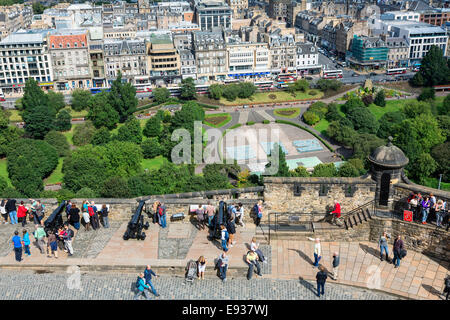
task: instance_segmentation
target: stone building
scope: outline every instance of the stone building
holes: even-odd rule
[[[227,0],[227,2],[233,12],[233,19],[243,19],[245,15],[246,10],[248,9],[248,4],[249,6],[248,0]]]
[[[319,63],[319,56],[317,48],[313,44],[309,43],[297,43],[296,54],[296,66],[297,74],[301,76],[312,74],[316,74],[320,72],[322,66]]]
[[[297,0],[293,0],[288,3],[287,8],[286,22],[288,27],[294,27],[295,25],[296,17],[299,12],[307,10],[307,0],[295,1]]]
[[[382,38],[386,43],[389,49],[388,54],[387,68],[393,68],[406,67],[408,66],[409,52],[409,45],[405,39],[397,37],[387,37],[383,34]]]
[[[197,79],[201,81],[210,81],[224,80],[226,77],[228,69],[227,62],[227,53],[224,39],[222,33],[217,31],[210,32],[198,31],[193,33],[193,42],[197,68]]]
[[[381,68],[385,67],[387,63],[388,53],[389,50],[385,41],[378,37],[367,37],[365,36],[359,37],[355,35],[352,41],[352,57],[347,59],[351,65],[361,69]]]
[[[106,86],[105,71],[104,57],[103,46],[103,31],[101,27],[94,27],[89,29],[89,39],[88,41],[89,45],[89,49],[90,65],[92,77],[92,87],[102,87]]]
[[[175,83],[180,82],[180,57],[173,43],[170,33],[151,33],[150,39],[147,43],[148,67],[151,84],[159,85]]]
[[[368,31],[367,21],[344,20],[339,23],[336,27],[336,48],[337,56],[341,58],[341,59],[345,59],[347,53],[351,48],[351,41],[354,35],[365,36],[369,35],[369,29]]]
[[[288,12],[288,5],[290,4],[291,0],[269,0],[268,14],[270,18],[282,21],[286,21],[287,20]]]
[[[202,31],[211,31],[217,27],[221,27],[225,29],[231,29],[232,19],[232,11],[228,4],[219,0],[215,1],[211,0],[200,2],[196,5],[196,21],[199,25]]]
[[[181,65],[180,72],[183,79],[191,77],[191,78],[196,79],[197,77],[197,71],[195,55],[193,50],[193,46],[192,33],[190,32],[184,32],[182,33],[177,33],[173,34],[173,39],[174,45],[178,52],[180,57],[180,63]]]
[[[122,40],[116,39],[105,39],[103,45],[105,72],[108,87],[117,77],[120,70],[122,73],[122,80],[133,83],[135,77],[148,75],[146,47],[144,39]]]
[[[268,43],[254,43],[238,41],[229,41],[227,44],[227,57],[229,76],[247,80],[266,76],[270,74],[270,57]]]
[[[49,55],[50,53],[53,68],[54,80],[59,91],[60,90],[67,90],[79,88],[89,88],[92,84],[92,78],[90,66],[89,48],[88,39],[86,31],[79,32],[76,32],[60,34],[54,34],[49,36]]]
[[[25,29],[31,24],[33,15],[32,11],[31,6],[20,4],[15,4],[10,6],[0,6],[0,39],[4,38],[10,34],[19,30],[20,29]]]
[[[296,66],[297,58],[296,53],[297,47],[293,35],[282,36],[277,33],[272,33],[269,38],[269,43],[271,66],[271,73],[282,73],[285,71],[296,71]]]

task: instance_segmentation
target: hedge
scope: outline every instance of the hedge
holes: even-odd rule
[[[249,121],[245,124],[248,125],[253,125],[256,123],[253,121]]]
[[[271,122],[268,120],[263,120],[262,124],[263,123],[264,124],[268,124]]]
[[[292,122],[284,120],[277,120],[274,122],[278,123],[291,125],[306,131],[308,132],[321,141],[331,152],[335,152],[335,150],[323,139],[314,132],[308,128]]]

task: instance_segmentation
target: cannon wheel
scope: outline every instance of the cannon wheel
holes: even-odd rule
[[[140,236],[141,240],[145,240],[146,236],[145,232],[142,232],[141,237]]]

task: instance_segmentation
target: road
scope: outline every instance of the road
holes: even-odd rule
[[[169,276],[162,276],[153,280],[154,287],[160,295],[157,299],[150,293],[151,299],[162,300],[177,300],[181,299],[196,300],[247,300],[251,299],[266,300],[395,300],[399,297],[383,293],[349,286],[334,284],[330,279],[325,286],[325,295],[320,298],[316,296],[316,286],[313,282],[302,280],[275,280],[264,278],[254,278],[249,281],[242,278],[230,279],[224,284],[216,277],[203,280],[195,280],[193,284],[186,284],[183,277]],[[99,274],[57,273],[37,274],[30,271],[23,270],[19,272],[4,271],[0,272],[0,300],[129,300],[134,298],[137,275],[129,274]]]

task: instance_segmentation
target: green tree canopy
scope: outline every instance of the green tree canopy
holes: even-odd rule
[[[69,154],[70,152],[70,146],[68,142],[66,137],[61,133],[57,131],[51,131],[45,136],[44,140],[49,143],[48,144],[52,146],[57,150],[58,156],[63,157]]]
[[[106,180],[103,184],[100,190],[100,194],[102,197],[109,198],[128,198],[130,195],[130,191],[127,182],[127,180],[122,177],[111,177]]]
[[[378,129],[379,125],[375,117],[368,108],[360,108],[360,107],[352,110],[351,112],[347,114],[347,118],[352,122],[355,130],[362,133],[376,133]]]
[[[136,144],[140,144],[142,142],[143,134],[142,136],[142,131],[139,120],[133,117],[134,118],[129,118],[124,124],[124,125],[120,127],[117,134],[116,139],[120,141],[127,141],[132,142]]]
[[[310,175],[306,168],[303,166],[298,166],[298,167],[294,169],[289,171],[290,176],[293,177],[309,177]]]
[[[311,176],[314,177],[336,177],[338,174],[338,172],[334,164],[334,163],[322,163],[315,166]]]
[[[159,117],[158,114],[147,120],[145,126],[143,130],[143,134],[147,137],[159,137],[162,131],[162,125],[160,115]]]
[[[138,104],[138,100],[136,97],[136,89],[129,83],[122,83],[122,77],[121,72],[119,72],[117,79],[113,81],[111,87],[110,92],[108,96],[110,105],[119,113],[120,122],[125,122],[128,118],[131,115],[135,112]]]
[[[449,83],[450,77],[450,71],[447,63],[447,59],[445,58],[442,50],[438,46],[432,45],[428,52],[426,54],[421,61],[420,70],[416,74],[411,80],[412,84],[419,86],[432,86]]]
[[[404,113],[400,111],[396,111],[392,112],[388,112],[383,115],[379,120],[378,122],[379,124],[379,128],[377,132],[377,136],[381,138],[386,139],[394,134],[393,129],[396,125],[401,123],[406,118]]]
[[[352,97],[342,106],[341,110],[348,115],[349,114],[353,112],[353,110],[357,109],[358,108],[365,108],[365,105],[361,99],[356,97]]]
[[[119,122],[119,115],[117,111],[110,105],[108,96],[108,92],[101,92],[89,98],[88,103],[89,112],[87,117],[92,121],[93,125],[97,128],[104,126],[111,130],[115,128],[117,123]]]
[[[190,100],[195,99],[196,95],[196,90],[194,80],[193,78],[189,77],[190,78],[183,79],[181,83],[181,98],[185,100]]]
[[[266,165],[265,167],[268,168],[275,168],[275,166],[274,161],[277,159],[273,159],[271,158],[275,156],[275,150],[277,149],[279,150],[278,157],[278,170],[276,174],[275,174],[271,176],[282,177],[289,177],[290,175],[289,168],[287,164],[285,154],[282,149],[280,145],[278,143],[274,143],[273,147],[269,155],[269,161]]]
[[[91,142],[94,145],[103,145],[109,143],[111,140],[111,134],[109,130],[105,127],[101,127],[101,128],[95,131],[92,137]]]
[[[157,138],[153,137],[143,141],[141,145],[142,151],[144,158],[149,159],[151,159],[161,154],[161,147],[159,143]]]
[[[77,125],[74,127],[72,140],[74,145],[77,146],[82,146],[90,143],[92,138],[95,131],[95,127],[93,125],[91,121],[86,121],[85,123]]]
[[[88,90],[79,89],[75,89],[72,93],[71,105],[73,110],[77,111],[81,111],[87,108],[88,106],[88,102],[92,95],[90,91]]]
[[[55,121],[55,130],[60,131],[67,131],[71,130],[72,125],[71,120],[72,122],[72,117],[67,109],[62,109],[57,113]]]
[[[220,99],[223,93],[223,86],[219,84],[211,84],[208,90],[209,98],[213,99],[218,100]]]
[[[25,131],[27,135],[33,138],[38,139],[43,139],[47,133],[55,128],[56,116],[55,109],[51,108],[46,105],[39,105],[34,107],[30,110],[24,110],[22,117],[25,123]]]
[[[170,97],[170,92],[167,88],[163,87],[161,88],[156,88],[152,90],[153,98],[154,101],[160,104],[165,103]]]
[[[374,100],[374,104],[381,107],[385,107],[386,105],[385,96],[385,92],[382,88],[382,90],[379,90],[376,95]]]

